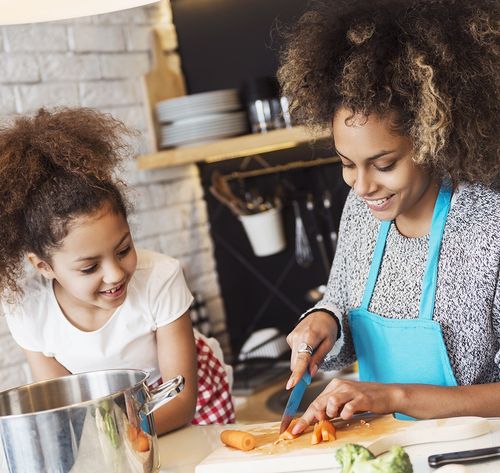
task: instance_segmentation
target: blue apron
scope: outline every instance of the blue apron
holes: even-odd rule
[[[360,381],[387,383],[411,383],[453,386],[457,385],[449,360],[440,324],[433,320],[439,253],[445,225],[451,202],[451,190],[443,185],[439,192],[434,209],[430,231],[428,256],[423,280],[418,319],[392,319],[370,312],[368,309],[378,275],[384,252],[387,237],[392,221],[381,221],[378,236],[361,306],[349,312],[349,322],[359,367]],[[395,417],[409,419],[399,414]]]

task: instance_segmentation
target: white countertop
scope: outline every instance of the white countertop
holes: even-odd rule
[[[221,445],[218,434],[228,426],[190,426],[163,436],[159,438],[159,451],[161,459],[161,473],[194,473],[196,465],[202,461],[206,456]],[[500,446],[500,418],[490,420],[492,431],[488,434],[468,440],[424,444],[405,447],[411,459],[415,473],[438,472],[427,465],[427,457],[432,454],[442,453],[488,447]],[[486,462],[466,465],[467,473],[500,473],[500,459]]]

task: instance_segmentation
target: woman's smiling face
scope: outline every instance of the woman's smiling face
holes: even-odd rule
[[[374,217],[380,220],[394,220],[398,217],[409,218],[418,215],[422,202],[424,209],[435,196],[436,187],[431,185],[434,181],[428,171],[414,163],[412,159],[413,146],[410,138],[396,133],[393,129],[393,123],[390,116],[382,117],[371,115],[367,118],[360,115],[354,115],[347,109],[341,107],[333,117],[333,132],[335,148],[342,162],[344,180],[367,205]]]

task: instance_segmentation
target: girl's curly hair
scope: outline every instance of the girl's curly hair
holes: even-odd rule
[[[59,246],[68,232],[71,221],[76,217],[90,213],[100,208],[104,202],[109,202],[115,212],[127,217],[127,204],[122,192],[123,183],[114,175],[128,148],[122,137],[129,132],[124,125],[110,116],[85,108],[61,108],[50,111],[41,108],[35,116],[17,118],[13,123],[0,125],[0,291],[21,291],[17,281],[22,276],[25,254],[31,251],[41,258],[50,261],[51,251]]]
[[[439,177],[449,176],[454,183],[465,181],[492,184],[500,177],[500,60],[500,2],[496,0],[329,0],[313,3],[312,9],[304,14],[292,30],[286,34],[286,42],[278,75],[285,96],[289,99],[292,112],[299,122],[314,127],[330,127],[333,115],[342,106],[354,113],[367,116],[373,113],[381,115],[396,111],[395,131],[410,136],[414,144],[414,162],[427,166]]]

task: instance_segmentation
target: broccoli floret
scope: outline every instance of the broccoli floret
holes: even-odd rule
[[[353,473],[353,465],[359,461],[362,462],[376,458],[369,450],[363,446],[355,444],[346,444],[337,450],[335,455],[338,462],[342,468],[342,473]]]
[[[401,446],[393,446],[390,451],[371,460],[365,461],[356,461],[353,466],[349,473],[413,473],[413,468],[408,455]]]

